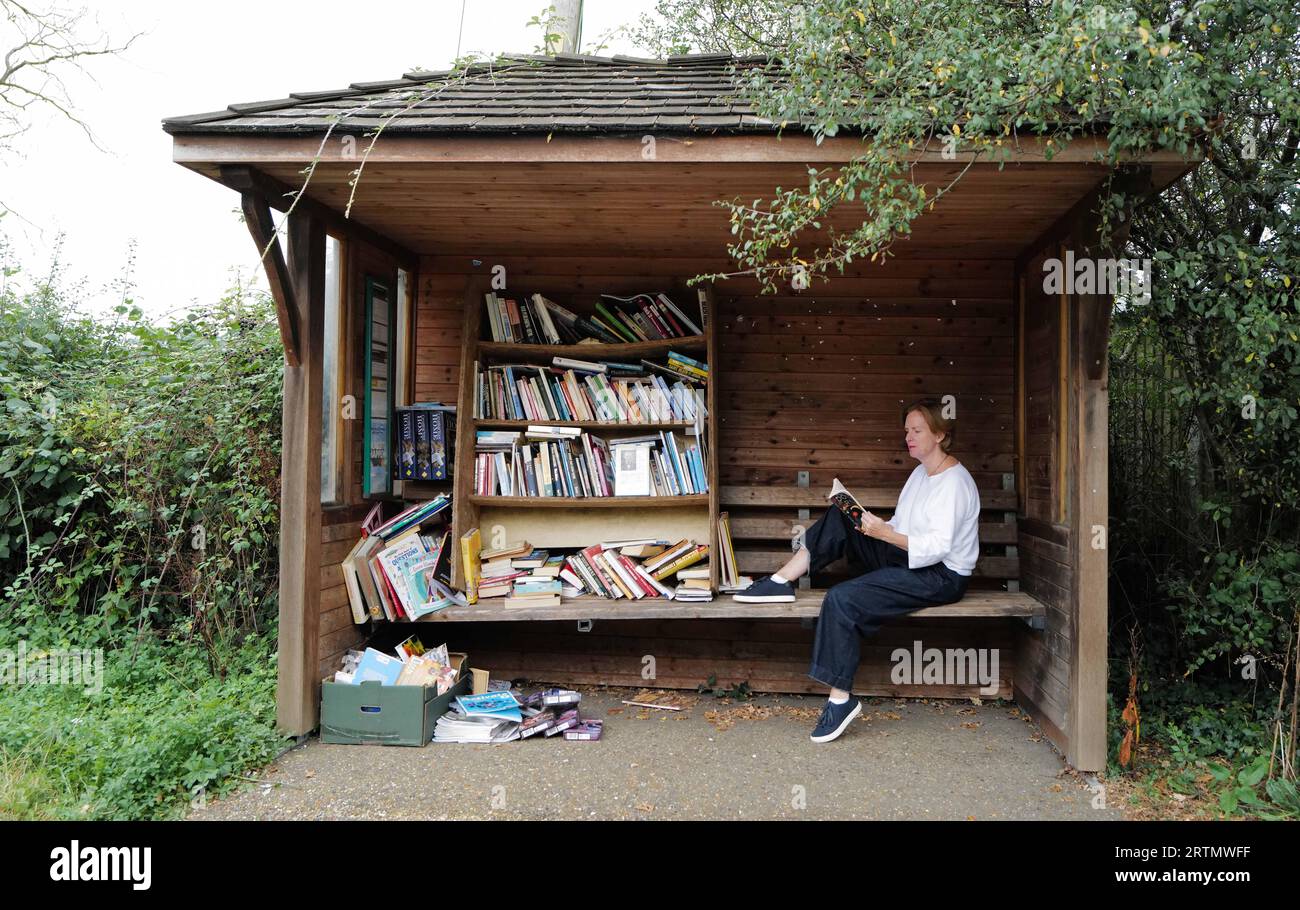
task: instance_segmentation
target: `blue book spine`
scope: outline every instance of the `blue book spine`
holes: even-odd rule
[[[512,419],[526,419],[513,372],[512,367],[506,367],[506,378],[509,384],[510,399],[513,405],[513,413],[510,415]]]
[[[667,355],[684,363],[692,365],[706,372],[708,371],[707,364],[683,354],[670,350]]]
[[[414,462],[415,476],[422,480],[432,479],[432,471],[430,461],[430,443],[428,414],[424,412],[416,412],[414,416],[415,429],[414,452]]]
[[[579,495],[581,492],[577,485],[577,477],[576,466],[573,461],[570,446],[564,442],[559,442],[558,445],[562,452],[565,467],[566,481],[569,495]]]
[[[551,383],[552,392],[561,411],[563,420],[574,420],[575,417],[568,405],[568,401],[561,387],[561,383],[559,379],[554,379]]]
[[[447,477],[448,451],[447,426],[445,413],[440,411],[433,411],[425,415],[429,424],[428,438],[429,442],[429,462],[428,466],[430,479],[441,480]]]
[[[534,470],[535,460],[530,457],[529,459],[524,461],[525,479],[525,484],[528,494],[532,496],[538,496],[537,478]],[[524,445],[523,449],[528,451],[531,457],[532,451],[532,445]]]
[[[399,477],[404,480],[416,479],[417,474],[417,431],[413,424],[418,423],[418,416],[409,410],[400,410]]]

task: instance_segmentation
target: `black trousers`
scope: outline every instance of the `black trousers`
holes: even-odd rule
[[[824,597],[818,619],[809,676],[827,686],[850,691],[860,659],[860,636],[874,633],[885,620],[929,606],[956,602],[965,595],[970,577],[952,571],[941,562],[915,570],[909,568],[905,549],[862,534],[840,509],[832,507],[806,531],[804,543],[809,552],[811,573],[844,556],[865,567],[866,573],[832,586]]]

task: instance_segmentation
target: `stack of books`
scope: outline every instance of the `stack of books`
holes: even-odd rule
[[[692,358],[680,353],[669,351],[667,358],[667,366],[680,373],[692,377],[702,383],[707,383],[709,374],[707,363]]]
[[[485,295],[487,321],[492,340],[497,342],[543,344],[620,343],[702,335],[703,313],[697,321],[692,319],[665,294],[640,294],[627,298],[602,294],[591,316],[581,316],[539,294],[506,298],[490,292]]]
[[[362,525],[362,537],[340,564],[354,622],[361,623],[367,619],[386,620],[415,620],[453,604],[465,604],[465,598],[450,587],[450,531],[446,529],[450,496],[441,495],[413,506],[386,522],[379,523],[379,505]]]
[[[639,365],[619,364],[609,361],[586,361],[556,356],[550,364],[499,363],[486,365],[474,362],[475,417],[486,419],[596,421],[615,423],[636,423],[701,420],[708,416],[705,390],[699,384],[707,381],[708,365],[692,358],[689,364],[670,354],[666,366],[643,359]]]
[[[500,743],[519,739],[519,726],[523,717],[518,699],[508,691],[490,691],[482,694],[456,697],[451,710],[436,721],[433,742],[482,743]]]
[[[480,495],[557,497],[654,496],[690,495],[708,492],[706,439],[689,428],[680,438],[676,432],[662,430],[642,436],[606,439],[573,427],[534,425],[523,431],[477,431],[474,490]]]
[[[436,721],[433,743],[502,743],[534,738],[560,738],[576,741],[599,741],[603,731],[603,721],[599,719],[584,719],[580,715],[581,694],[575,691],[553,688],[532,693],[521,699],[512,691],[497,691],[457,698],[450,711]]]
[[[713,598],[709,580],[710,568],[706,565],[702,567],[693,567],[679,570],[676,574],[677,583],[673,596],[675,600],[686,602],[710,602]]]
[[[561,604],[564,599],[586,595],[633,600],[658,597],[704,602],[713,598],[709,586],[708,546],[685,538],[674,543],[667,539],[642,539],[602,542],[565,554],[534,548],[523,539],[496,550],[473,551],[479,530],[474,528],[464,536],[471,544],[466,552],[467,593],[475,603],[479,598],[504,597],[507,608]]]
[[[560,579],[571,587],[574,597],[586,594],[614,599],[621,598],[636,599],[660,597],[676,600],[678,591],[664,583],[669,577],[703,561],[708,554],[708,545],[684,539],[677,542],[644,540],[593,544],[565,558],[565,568],[560,571]],[[687,596],[691,599],[711,599],[707,578],[708,568],[705,564],[699,567],[704,573],[703,597],[693,592]]]
[[[513,566],[513,558],[523,559],[532,553],[533,549],[527,541],[518,541],[501,548],[481,550],[476,561],[476,565],[467,568],[478,578],[476,594],[478,598],[488,598],[509,595],[513,590],[515,580],[529,576],[532,569]]]

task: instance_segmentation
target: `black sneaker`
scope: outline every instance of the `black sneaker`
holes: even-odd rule
[[[769,574],[757,579],[741,592],[734,594],[733,599],[738,602],[753,603],[794,602],[796,599],[794,586],[788,582],[783,583],[773,580]]]
[[[861,713],[862,707],[860,701],[851,697],[844,704],[835,704],[828,699],[816,726],[810,737],[813,742],[821,743],[831,741],[839,737],[853,719]]]

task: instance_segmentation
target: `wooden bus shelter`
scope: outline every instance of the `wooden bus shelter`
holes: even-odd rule
[[[280,580],[279,724],[301,735],[317,726],[320,682],[369,631],[353,622],[339,565],[355,542],[366,510],[363,422],[328,403],[366,398],[366,305],[377,286],[388,290],[399,332],[392,363],[394,401],[462,402],[483,291],[502,267],[511,292],[539,292],[561,302],[654,290],[690,299],[692,275],[728,271],[729,221],[717,198],[758,199],[853,157],[864,137],[812,138],[756,117],[727,74],[754,62],[704,54],[657,60],[561,56],[517,59],[462,76],[425,72],[164,120],[176,162],[237,192],[275,297],[285,352]],[[882,264],[859,265],[827,282],[766,295],[752,278],[732,278],[710,288],[711,492],[698,503],[711,536],[725,510],[744,573],[773,572],[789,555],[793,532],[819,515],[834,477],[887,514],[913,465],[901,443],[902,404],[923,395],[955,395],[959,417],[955,451],[982,491],[981,555],[970,593],[961,603],[921,611],[865,642],[855,692],[967,697],[978,685],[902,685],[891,680],[889,654],[899,646],[999,648],[999,693],[1031,713],[1076,768],[1098,771],[1106,756],[1107,596],[1107,348],[1111,296],[1043,292],[1043,262],[1054,257],[1097,255],[1095,201],[1108,170],[1094,161],[1103,139],[1084,136],[1050,158],[1039,141],[1022,138],[1006,168],[978,161]],[[852,568],[839,566],[811,580],[795,604],[746,605],[719,594],[711,604],[585,599],[556,608],[511,612],[489,602],[436,614],[448,641],[497,675],[560,681],[692,688],[708,679],[774,692],[820,692],[806,673],[821,592]],[[535,545],[559,544],[595,510],[589,502],[522,510]],[[1130,193],[1158,192],[1195,164],[1162,153],[1124,165]],[[936,151],[915,155],[915,176],[933,189],[948,184],[970,161]],[[490,520],[461,470],[456,488],[458,517]],[[450,485],[408,483],[390,498],[425,498]],[[282,250],[270,215],[295,201]],[[473,453],[473,424],[461,409],[460,454]],[[339,475],[333,494],[322,494],[322,471]],[[606,522],[632,513],[602,509]],[[324,439],[339,457],[322,458]]]

